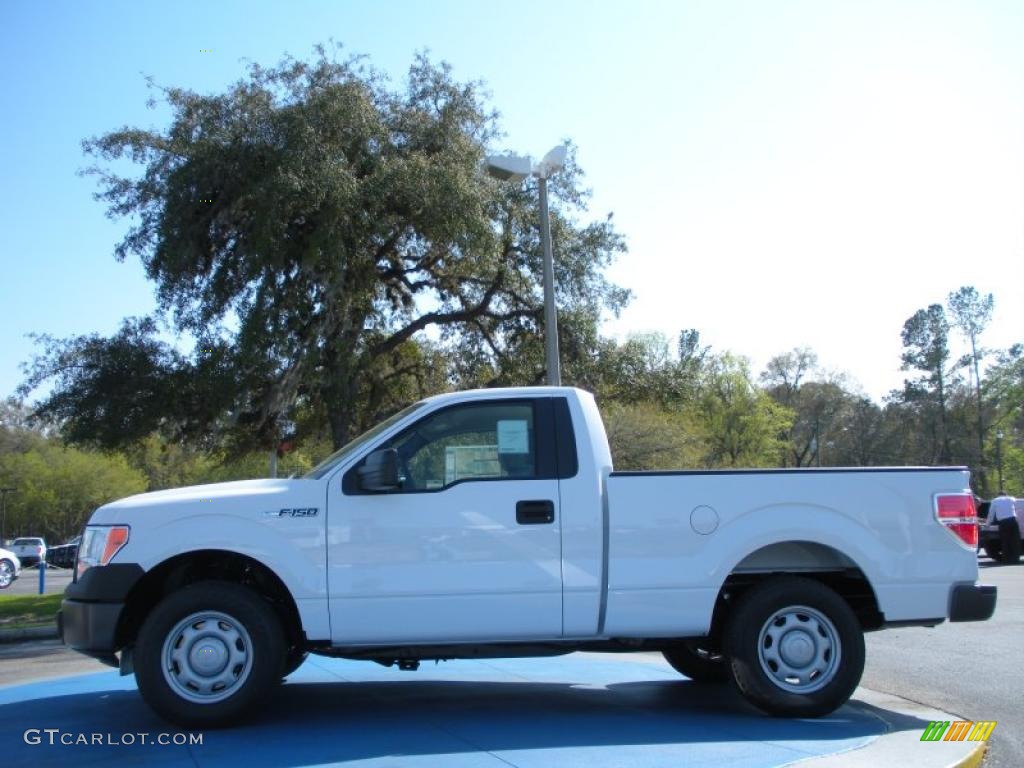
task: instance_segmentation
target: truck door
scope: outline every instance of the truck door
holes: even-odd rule
[[[332,482],[328,494],[328,589],[333,643],[338,644],[481,641],[560,637],[562,626],[561,527],[551,398],[521,398],[462,403],[435,409],[392,438],[367,450],[396,449],[402,486],[387,492],[363,491],[359,486],[358,463]]]

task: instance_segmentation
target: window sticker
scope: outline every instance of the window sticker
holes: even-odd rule
[[[497,420],[498,454],[524,454],[529,453],[528,426],[528,420]]]

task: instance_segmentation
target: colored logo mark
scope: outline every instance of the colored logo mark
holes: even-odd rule
[[[997,721],[931,721],[925,729],[921,737],[920,741],[984,741],[988,739],[996,725]]]

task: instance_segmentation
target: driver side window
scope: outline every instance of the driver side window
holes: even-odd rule
[[[395,449],[398,453],[400,472],[405,477],[401,491],[440,490],[460,481],[500,479],[529,479],[537,477],[536,438],[533,403],[500,402],[461,405],[442,410],[421,420],[389,441],[385,447]]]

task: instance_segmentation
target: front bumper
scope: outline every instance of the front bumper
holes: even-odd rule
[[[119,625],[129,593],[145,572],[138,564],[111,564],[89,569],[82,578],[67,586],[57,618],[58,631],[63,642],[73,649],[115,666],[117,662],[114,652],[118,650],[117,635]]]
[[[87,603],[79,601],[70,601],[65,599],[57,616],[57,625],[62,641],[71,648],[84,654],[100,660],[112,666],[117,666],[117,660],[114,654],[116,632],[124,603]]]
[[[949,620],[953,622],[982,621],[989,619],[994,613],[997,596],[997,589],[995,585],[959,584],[952,587],[950,595]]]

